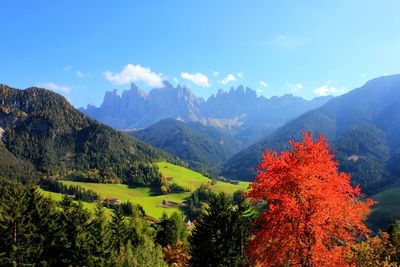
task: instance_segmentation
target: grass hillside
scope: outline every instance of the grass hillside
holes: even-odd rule
[[[159,170],[164,177],[173,177],[173,181],[182,186],[191,189],[192,191],[198,188],[201,184],[205,184],[211,182],[211,180],[201,174],[186,168],[165,162],[160,162],[155,164],[158,166]],[[237,185],[221,182],[217,182],[216,184],[211,186],[211,189],[216,192],[224,192],[232,195],[235,191],[240,190],[246,191],[249,185],[249,182],[241,182]]]
[[[132,203],[142,205],[147,215],[151,216],[155,218],[160,218],[163,212],[170,214],[176,211],[181,212],[179,208],[174,207],[166,208],[161,206],[164,199],[176,202],[183,202],[186,198],[190,196],[190,192],[177,193],[164,195],[152,196],[150,187],[129,188],[127,185],[121,184],[85,183],[86,182],[63,181],[61,182],[67,185],[78,185],[86,189],[90,189],[96,192],[103,197],[111,197],[116,198],[124,202],[129,201]],[[158,162],[160,163],[155,163],[164,177],[172,177],[174,182],[193,191],[198,188],[202,184],[211,183],[210,179],[198,173],[182,167],[165,162]],[[249,183],[245,182],[241,182],[237,185],[222,182],[218,182],[214,185],[211,185],[211,189],[215,192],[223,192],[231,194],[238,190],[246,191],[248,187]],[[62,195],[60,194],[45,192],[45,194],[51,196],[56,200],[60,200]],[[85,203],[85,206],[90,210],[94,208],[94,204]]]
[[[394,220],[400,218],[400,185],[380,192],[372,196],[373,200],[379,202],[372,207],[372,212],[368,219],[368,223],[372,228],[377,229],[384,229],[390,224],[394,222]]]

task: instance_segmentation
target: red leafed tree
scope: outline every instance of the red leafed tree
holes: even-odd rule
[[[369,232],[363,221],[369,213],[370,207],[374,202],[370,199],[365,202],[360,200],[361,194],[359,186],[353,188],[350,183],[350,175],[338,172],[338,162],[333,160],[334,155],[330,150],[326,140],[321,134],[315,142],[311,133],[303,133],[303,140],[299,142],[289,141],[293,151],[281,152],[279,156],[275,151],[266,151],[261,164],[258,168],[259,172],[247,196],[253,201],[267,204],[267,209],[256,222],[257,230],[249,244],[248,251],[250,258],[263,266],[347,266],[344,258],[345,250],[358,239]]]

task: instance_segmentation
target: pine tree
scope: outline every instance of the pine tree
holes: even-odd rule
[[[159,229],[157,231],[156,239],[159,244],[163,247],[164,247],[168,245],[175,245],[178,239],[179,239],[179,235],[178,224],[179,222],[172,218],[172,216],[169,218],[166,214],[164,212],[158,224]]]
[[[123,211],[121,207],[119,207],[115,209],[113,214],[112,219],[110,226],[112,241],[113,250],[118,254],[121,249],[122,248],[127,244],[130,236],[130,230],[128,227],[127,221],[124,215]]]
[[[91,223],[89,232],[90,230],[92,239],[90,245],[90,256],[91,254],[90,261],[91,265],[96,266],[108,266],[110,265],[112,250],[112,244],[110,224],[107,222],[107,218],[103,207],[101,202],[99,201],[96,206],[94,213],[94,217]]]
[[[191,245],[190,252],[191,257],[190,262],[192,266],[240,266],[244,264],[245,260],[245,246],[247,242],[249,226],[253,218],[253,213],[249,206],[244,204],[239,207],[232,205],[232,200],[222,193],[213,196],[205,213],[201,214],[189,240]]]
[[[27,201],[28,202],[27,190],[21,183],[13,181],[9,182],[4,180],[0,187],[0,208],[1,212],[0,221],[0,250],[3,254],[1,255],[0,264],[3,265],[19,265],[29,263],[29,260],[37,251],[32,239],[34,232],[29,216]]]
[[[67,265],[83,266],[89,264],[90,252],[90,242],[92,238],[88,229],[90,228],[91,216],[83,207],[81,203],[75,204],[69,196],[65,196],[61,202],[63,210],[60,217],[60,223],[62,226],[62,237],[60,241],[60,257],[63,263]]]
[[[27,194],[28,198],[27,208],[30,215],[30,221],[32,226],[32,230],[34,233],[31,238],[36,250],[30,261],[36,263],[46,263],[50,265],[56,265],[58,261],[57,241],[59,238],[62,231],[61,226],[58,222],[60,213],[58,211],[54,201],[49,198],[45,198],[35,187],[30,187]]]

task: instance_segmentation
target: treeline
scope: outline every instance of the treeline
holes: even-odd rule
[[[64,178],[74,181],[96,183],[123,183],[132,186],[136,186],[157,187],[161,186],[161,174],[157,166],[153,164],[139,161],[140,162],[122,164],[118,166],[108,167],[101,169],[75,170],[71,170],[51,176],[53,178],[59,179]]]
[[[56,180],[47,179],[43,179],[39,182],[39,186],[43,189],[47,191],[64,194],[69,195],[75,200],[88,202],[90,203],[95,202],[100,199],[100,196],[94,191],[90,189],[86,189],[76,185],[66,185]]]

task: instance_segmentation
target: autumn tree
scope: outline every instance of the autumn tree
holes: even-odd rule
[[[333,160],[334,155],[329,149],[328,143],[322,134],[314,141],[311,133],[304,133],[302,142],[289,141],[293,150],[279,153],[267,150],[263,157],[256,180],[251,184],[251,188],[247,196],[255,203],[268,205],[266,209],[256,222],[256,230],[248,248],[248,252],[252,260],[264,266],[346,266],[344,259],[345,249],[354,243],[356,239],[361,237],[369,232],[363,222],[369,212],[373,200],[360,201],[361,194],[359,186],[351,187],[349,175],[338,171],[338,162]]]

